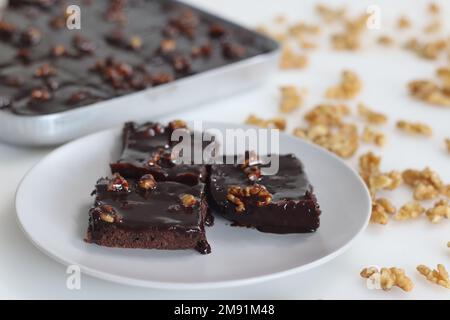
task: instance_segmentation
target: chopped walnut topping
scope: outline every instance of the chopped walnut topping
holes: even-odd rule
[[[227,200],[236,205],[235,211],[240,213],[246,210],[244,200],[246,198],[252,198],[252,197],[257,199],[255,203],[259,207],[266,206],[270,204],[272,200],[272,195],[267,191],[266,187],[258,184],[253,185],[244,187],[236,186],[230,186],[228,189]]]
[[[31,100],[36,101],[47,101],[51,99],[51,94],[49,90],[44,88],[40,89],[33,89],[31,92]]]
[[[261,174],[261,169],[257,166],[249,166],[245,168],[244,167],[244,172],[249,180],[250,181],[254,182],[260,179],[262,172]]]
[[[362,141],[368,143],[372,143],[376,145],[381,147],[385,145],[386,143],[387,138],[386,137],[383,133],[376,131],[371,128],[366,126],[362,134]]]
[[[401,16],[397,21],[397,27],[400,29],[407,29],[411,27],[411,22],[408,17],[404,16]]]
[[[171,121],[168,125],[171,130],[182,129],[186,129],[187,127],[187,123],[185,121],[181,120],[173,120],[175,121]]]
[[[300,54],[295,53],[293,49],[292,48],[288,46],[284,46],[282,51],[280,63],[280,68],[284,70],[295,69],[300,69],[306,67],[308,63],[308,59],[306,55]]]
[[[281,130],[285,130],[286,126],[286,121],[284,118],[278,117],[273,118],[265,120],[265,119],[260,118],[255,115],[251,114],[251,116],[250,114],[245,122],[245,123],[250,125],[254,125],[263,128],[273,128]]]
[[[64,56],[67,52],[67,51],[64,45],[56,45],[52,47],[51,51],[51,55],[55,57],[59,57]]]
[[[369,268],[365,268],[360,272],[361,277],[368,279],[373,279],[375,278],[379,279],[381,288],[386,291],[390,290],[392,287],[396,286],[403,290],[407,292],[411,291],[414,287],[412,280],[408,277],[406,275],[403,269],[394,267],[388,268],[381,268],[381,270],[377,270],[379,268],[371,267]]]
[[[404,205],[399,209],[397,214],[393,217],[397,220],[401,221],[405,220],[414,219],[420,216],[425,212],[425,208],[418,202],[417,201],[413,201],[408,203]]]
[[[342,73],[340,82],[337,86],[333,86],[329,88],[326,92],[326,97],[330,99],[352,99],[361,91],[362,85],[361,81],[357,75],[353,71],[344,70]]]
[[[295,86],[284,86],[280,88],[281,94],[280,111],[284,113],[288,113],[293,111],[299,108],[302,104],[302,96],[299,91]]]
[[[444,184],[438,174],[429,168],[425,168],[425,169],[421,171],[417,170],[405,170],[402,174],[403,179],[405,183],[414,188],[414,199],[419,200],[428,200],[436,198],[440,193],[445,194],[445,188]]]
[[[173,39],[165,39],[161,41],[160,46],[160,51],[165,54],[171,53],[175,51],[176,47],[176,41]]]
[[[450,289],[450,282],[449,275],[444,265],[438,263],[437,268],[438,269],[432,270],[428,267],[424,265],[421,265],[417,266],[417,271],[424,276],[425,276],[427,280],[431,282],[446,288]]]
[[[315,107],[305,115],[305,120],[311,125],[319,125],[334,126],[338,126],[342,124],[342,118],[350,114],[350,110],[348,106],[344,105],[320,104]]]
[[[146,190],[151,190],[156,188],[156,181],[153,176],[154,175],[149,174],[145,174],[147,175],[142,176],[138,182],[138,185],[141,189]]]
[[[36,69],[35,73],[35,77],[40,78],[54,76],[56,73],[55,69],[49,64],[47,63],[45,63]]]
[[[421,135],[429,137],[432,136],[432,128],[429,126],[423,123],[417,122],[416,123],[400,120],[402,121],[398,121],[396,125],[398,129],[406,133],[414,135]]]
[[[362,118],[367,122],[371,124],[377,125],[380,124],[384,124],[386,123],[388,119],[386,115],[382,113],[377,112],[369,108],[364,104],[359,102],[358,107],[358,115]]]
[[[190,194],[184,194],[180,196],[180,200],[183,206],[187,208],[189,208],[193,207],[198,204],[198,202],[197,198]]]
[[[112,206],[108,205],[101,205],[101,206],[94,209],[97,213],[101,220],[108,223],[114,223],[116,219],[116,215],[114,210]]]
[[[426,211],[426,215],[432,224],[433,223],[437,223],[441,222],[443,218],[450,219],[450,205],[448,201],[443,199],[441,199],[435,203],[433,208],[431,208]]]
[[[114,173],[113,177],[107,187],[107,190],[113,192],[129,191],[129,184],[127,180],[118,173]]]

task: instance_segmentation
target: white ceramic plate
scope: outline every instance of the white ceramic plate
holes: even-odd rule
[[[370,213],[370,197],[360,177],[343,162],[332,154],[302,140],[282,134],[280,144],[280,153],[295,153],[303,162],[317,195],[322,210],[321,225],[317,233],[281,235],[268,234],[245,228],[232,227],[220,217],[212,228],[207,228],[207,237],[214,251],[209,255],[201,255],[193,250],[177,251],[167,251],[107,248],[85,243],[83,239],[87,227],[89,207],[94,203],[89,194],[98,178],[109,174],[108,163],[117,159],[120,147],[120,128],[93,134],[63,146],[51,153],[30,171],[23,180],[17,192],[16,207],[19,222],[27,236],[38,248],[51,257],[66,265],[78,264],[84,273],[107,280],[128,284],[150,287],[194,289],[244,285],[291,274],[312,268],[328,261],[343,252],[366,227]],[[206,123],[203,128],[236,128],[236,125]]]

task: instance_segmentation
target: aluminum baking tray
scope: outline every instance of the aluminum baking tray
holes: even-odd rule
[[[279,45],[274,40],[241,26],[228,20],[187,4],[183,3],[199,13],[250,33],[268,48],[267,52],[217,68],[186,77],[167,84],[71,110],[52,114],[31,116],[18,115],[6,110],[0,110],[0,140],[11,144],[27,146],[51,146],[61,144],[87,134],[115,126],[131,120],[140,121],[147,120],[178,111],[196,107],[209,101],[216,100],[257,86],[272,75],[277,67],[280,51]]]

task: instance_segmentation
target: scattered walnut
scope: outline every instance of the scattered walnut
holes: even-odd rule
[[[198,202],[197,198],[190,194],[183,194],[180,196],[180,200],[183,206],[187,208],[190,208],[196,206]]]
[[[381,147],[385,145],[386,143],[387,138],[386,137],[383,133],[376,131],[371,128],[366,126],[363,131],[362,136],[362,141],[366,143],[372,143],[376,145]]]
[[[388,119],[386,115],[372,110],[362,103],[358,103],[358,114],[362,119],[371,124],[377,125],[380,124],[384,124],[386,123]]]
[[[428,42],[419,42],[417,39],[413,38],[406,43],[404,47],[408,50],[413,52],[420,57],[430,60],[435,60],[448,48],[448,44],[446,39],[441,39],[435,40]]]
[[[299,108],[302,104],[302,96],[299,91],[295,86],[284,86],[280,88],[281,94],[280,111],[284,113],[288,113],[293,111]]]
[[[421,135],[429,137],[432,136],[432,128],[426,124],[418,122],[414,123],[401,120],[402,121],[398,121],[396,125],[398,129],[399,129],[409,134],[416,135]]]
[[[378,37],[377,41],[380,45],[387,46],[391,46],[394,42],[393,38],[389,36],[385,35],[381,35],[383,36]]]
[[[341,124],[333,128],[322,125],[311,125],[310,128],[306,129],[298,128],[294,129],[293,134],[298,137],[310,140],[314,143],[323,147],[343,158],[349,158],[355,154],[359,146],[359,138],[357,126],[353,124]]]
[[[397,23],[397,27],[400,29],[406,29],[411,27],[411,22],[408,17],[404,16],[402,16],[398,19]]]
[[[262,128],[272,128],[281,130],[285,130],[286,126],[286,121],[284,118],[278,117],[273,118],[269,119],[266,120],[258,117],[256,115],[250,114],[245,122],[246,124],[258,126]]]
[[[396,286],[407,292],[412,290],[415,287],[411,279],[405,275],[404,269],[394,267],[388,268],[382,268],[379,271],[378,268],[372,267],[370,268],[365,268],[360,272],[361,277],[366,278],[370,278],[376,276],[379,278],[381,288],[386,291],[390,290],[394,286]]]
[[[113,192],[129,191],[129,184],[127,180],[118,173],[114,173],[113,177],[107,187],[107,190]]]
[[[411,95],[417,99],[421,100],[430,104],[442,106],[450,106],[450,93],[447,88],[442,88],[437,84],[431,81],[425,80],[416,80],[409,83],[409,90]]]
[[[450,153],[450,138],[446,138],[445,141],[446,147],[448,152]]]
[[[292,48],[288,46],[284,46],[282,51],[280,63],[280,68],[284,70],[295,69],[300,69],[306,67],[308,63],[308,59],[306,55],[300,54],[295,53],[293,49]]]
[[[368,153],[361,155],[359,159],[359,171],[361,176],[366,183],[367,184],[369,184],[369,180],[371,176],[379,173],[380,171],[381,157],[377,156],[371,152],[368,152]]]
[[[332,8],[323,4],[318,4],[315,9],[317,13],[325,22],[330,23],[338,21],[342,21],[345,18],[346,14],[346,9],[342,7],[343,8]]]
[[[299,22],[295,24],[291,26],[290,26],[288,31],[291,36],[295,37],[302,36],[305,34],[316,34],[320,33],[320,28],[318,25],[303,23],[305,22]]]
[[[433,15],[436,15],[440,13],[441,11],[441,9],[439,5],[434,2],[432,2],[428,4],[428,12]]]
[[[361,45],[360,42],[360,37],[358,33],[348,32],[344,32],[340,33],[336,33],[331,36],[331,40],[333,48],[337,50],[343,50],[354,51],[359,49]]]
[[[367,185],[373,198],[380,189],[393,190],[397,188],[403,181],[402,177],[400,173],[401,172],[393,171],[386,173],[381,173],[380,168],[381,158],[375,155],[371,152],[361,155],[359,161],[359,172],[361,176]]]
[[[371,223],[375,223],[385,225],[388,223],[389,216],[388,213],[384,207],[379,203],[375,201],[372,204],[372,211],[371,215],[370,220]]]
[[[409,169],[404,171],[402,174],[403,179],[405,183],[414,188],[414,199],[419,200],[428,200],[436,198],[440,193],[445,194],[445,188],[444,184],[438,174],[427,167],[423,171]]]
[[[258,207],[266,206],[270,204],[272,200],[272,195],[268,191],[265,186],[257,184],[252,184],[254,185],[244,187],[236,186],[230,186],[228,189],[227,200],[236,205],[235,211],[239,213],[245,211],[245,207],[244,198],[249,198],[253,197],[257,199],[255,203]]]
[[[142,176],[138,182],[138,185],[141,189],[146,190],[150,190],[156,188],[156,182],[152,174],[147,174],[143,176]]]
[[[342,118],[350,114],[350,110],[348,106],[344,105],[320,104],[315,107],[305,115],[305,120],[311,125],[319,125],[334,126],[338,126],[342,124]]]
[[[434,283],[446,288],[450,289],[450,282],[449,275],[445,268],[443,264],[439,264],[438,263],[437,268],[438,269],[432,270],[428,267],[424,265],[421,265],[417,266],[417,271],[421,274],[426,277],[427,280]]]
[[[414,202],[410,202],[404,205],[399,209],[397,214],[394,217],[395,219],[400,221],[412,219],[416,218],[423,214],[425,211],[425,209],[419,202],[415,201]]]
[[[448,201],[443,199],[438,201],[434,204],[434,207],[429,209],[426,211],[426,215],[432,224],[433,223],[440,223],[443,218],[450,219],[450,206]]]
[[[353,71],[343,70],[340,83],[336,86],[330,87],[326,92],[326,97],[332,99],[352,99],[361,91],[362,85],[361,81],[357,75]]]
[[[429,34],[433,33],[437,33],[438,32],[442,29],[442,25],[441,21],[437,20],[434,20],[429,23],[429,24],[425,26],[424,31],[425,33],[429,33]]]

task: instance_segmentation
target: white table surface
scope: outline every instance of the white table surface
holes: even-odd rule
[[[427,282],[414,269],[419,263],[433,266],[442,262],[450,270],[450,249],[445,247],[450,238],[450,221],[445,221],[439,225],[432,225],[424,218],[417,221],[399,222],[391,221],[388,226],[371,225],[347,252],[327,264],[301,274],[251,286],[216,290],[188,291],[174,291],[139,288],[111,283],[83,275],[81,290],[67,290],[65,268],[38,251],[24,236],[17,225],[14,204],[15,191],[21,179],[33,165],[51,151],[51,149],[27,149],[0,144],[0,279],[0,298],[79,299],[308,299],[354,298],[359,299],[450,299],[450,291]],[[174,117],[190,120],[198,119],[234,122],[242,122],[250,112],[270,116],[277,114],[277,85],[294,83],[308,88],[310,93],[306,105],[310,107],[320,101],[326,88],[337,81],[341,68],[349,68],[357,72],[364,80],[364,89],[358,99],[390,114],[390,123],[382,129],[389,135],[389,144],[382,150],[365,146],[359,152],[371,149],[383,155],[383,169],[423,168],[427,165],[438,171],[446,181],[450,183],[450,154],[446,152],[443,142],[444,137],[450,137],[450,109],[426,106],[409,98],[405,84],[411,79],[432,77],[437,64],[416,58],[411,54],[395,48],[389,49],[381,48],[370,40],[365,49],[358,53],[336,53],[326,47],[312,53],[310,66],[302,72],[280,72],[259,89],[161,119],[168,120]],[[313,1],[283,0],[190,0],[194,3],[250,26],[262,23],[278,13],[288,14],[292,19],[304,17],[314,22]],[[368,290],[359,275],[361,268],[368,265],[404,267],[417,286],[408,294],[396,288],[387,293],[379,290]],[[424,12],[425,1],[400,0],[396,1],[328,1],[333,4],[344,3],[353,4],[352,10],[359,12],[371,4],[380,4],[382,11],[382,31],[368,31],[371,38],[392,28],[393,19],[401,13],[408,13],[420,27],[427,21]],[[432,139],[414,138],[400,134],[395,129],[395,120],[400,118],[423,121],[432,125],[435,133]],[[411,193],[406,188],[392,192],[392,199],[399,206],[411,198]],[[291,126],[301,122],[301,111],[291,117]],[[447,2],[446,17],[450,17],[450,3]],[[356,157],[348,163],[356,168]],[[338,180],[329,184],[339,185]],[[405,36],[397,36],[404,42]]]

